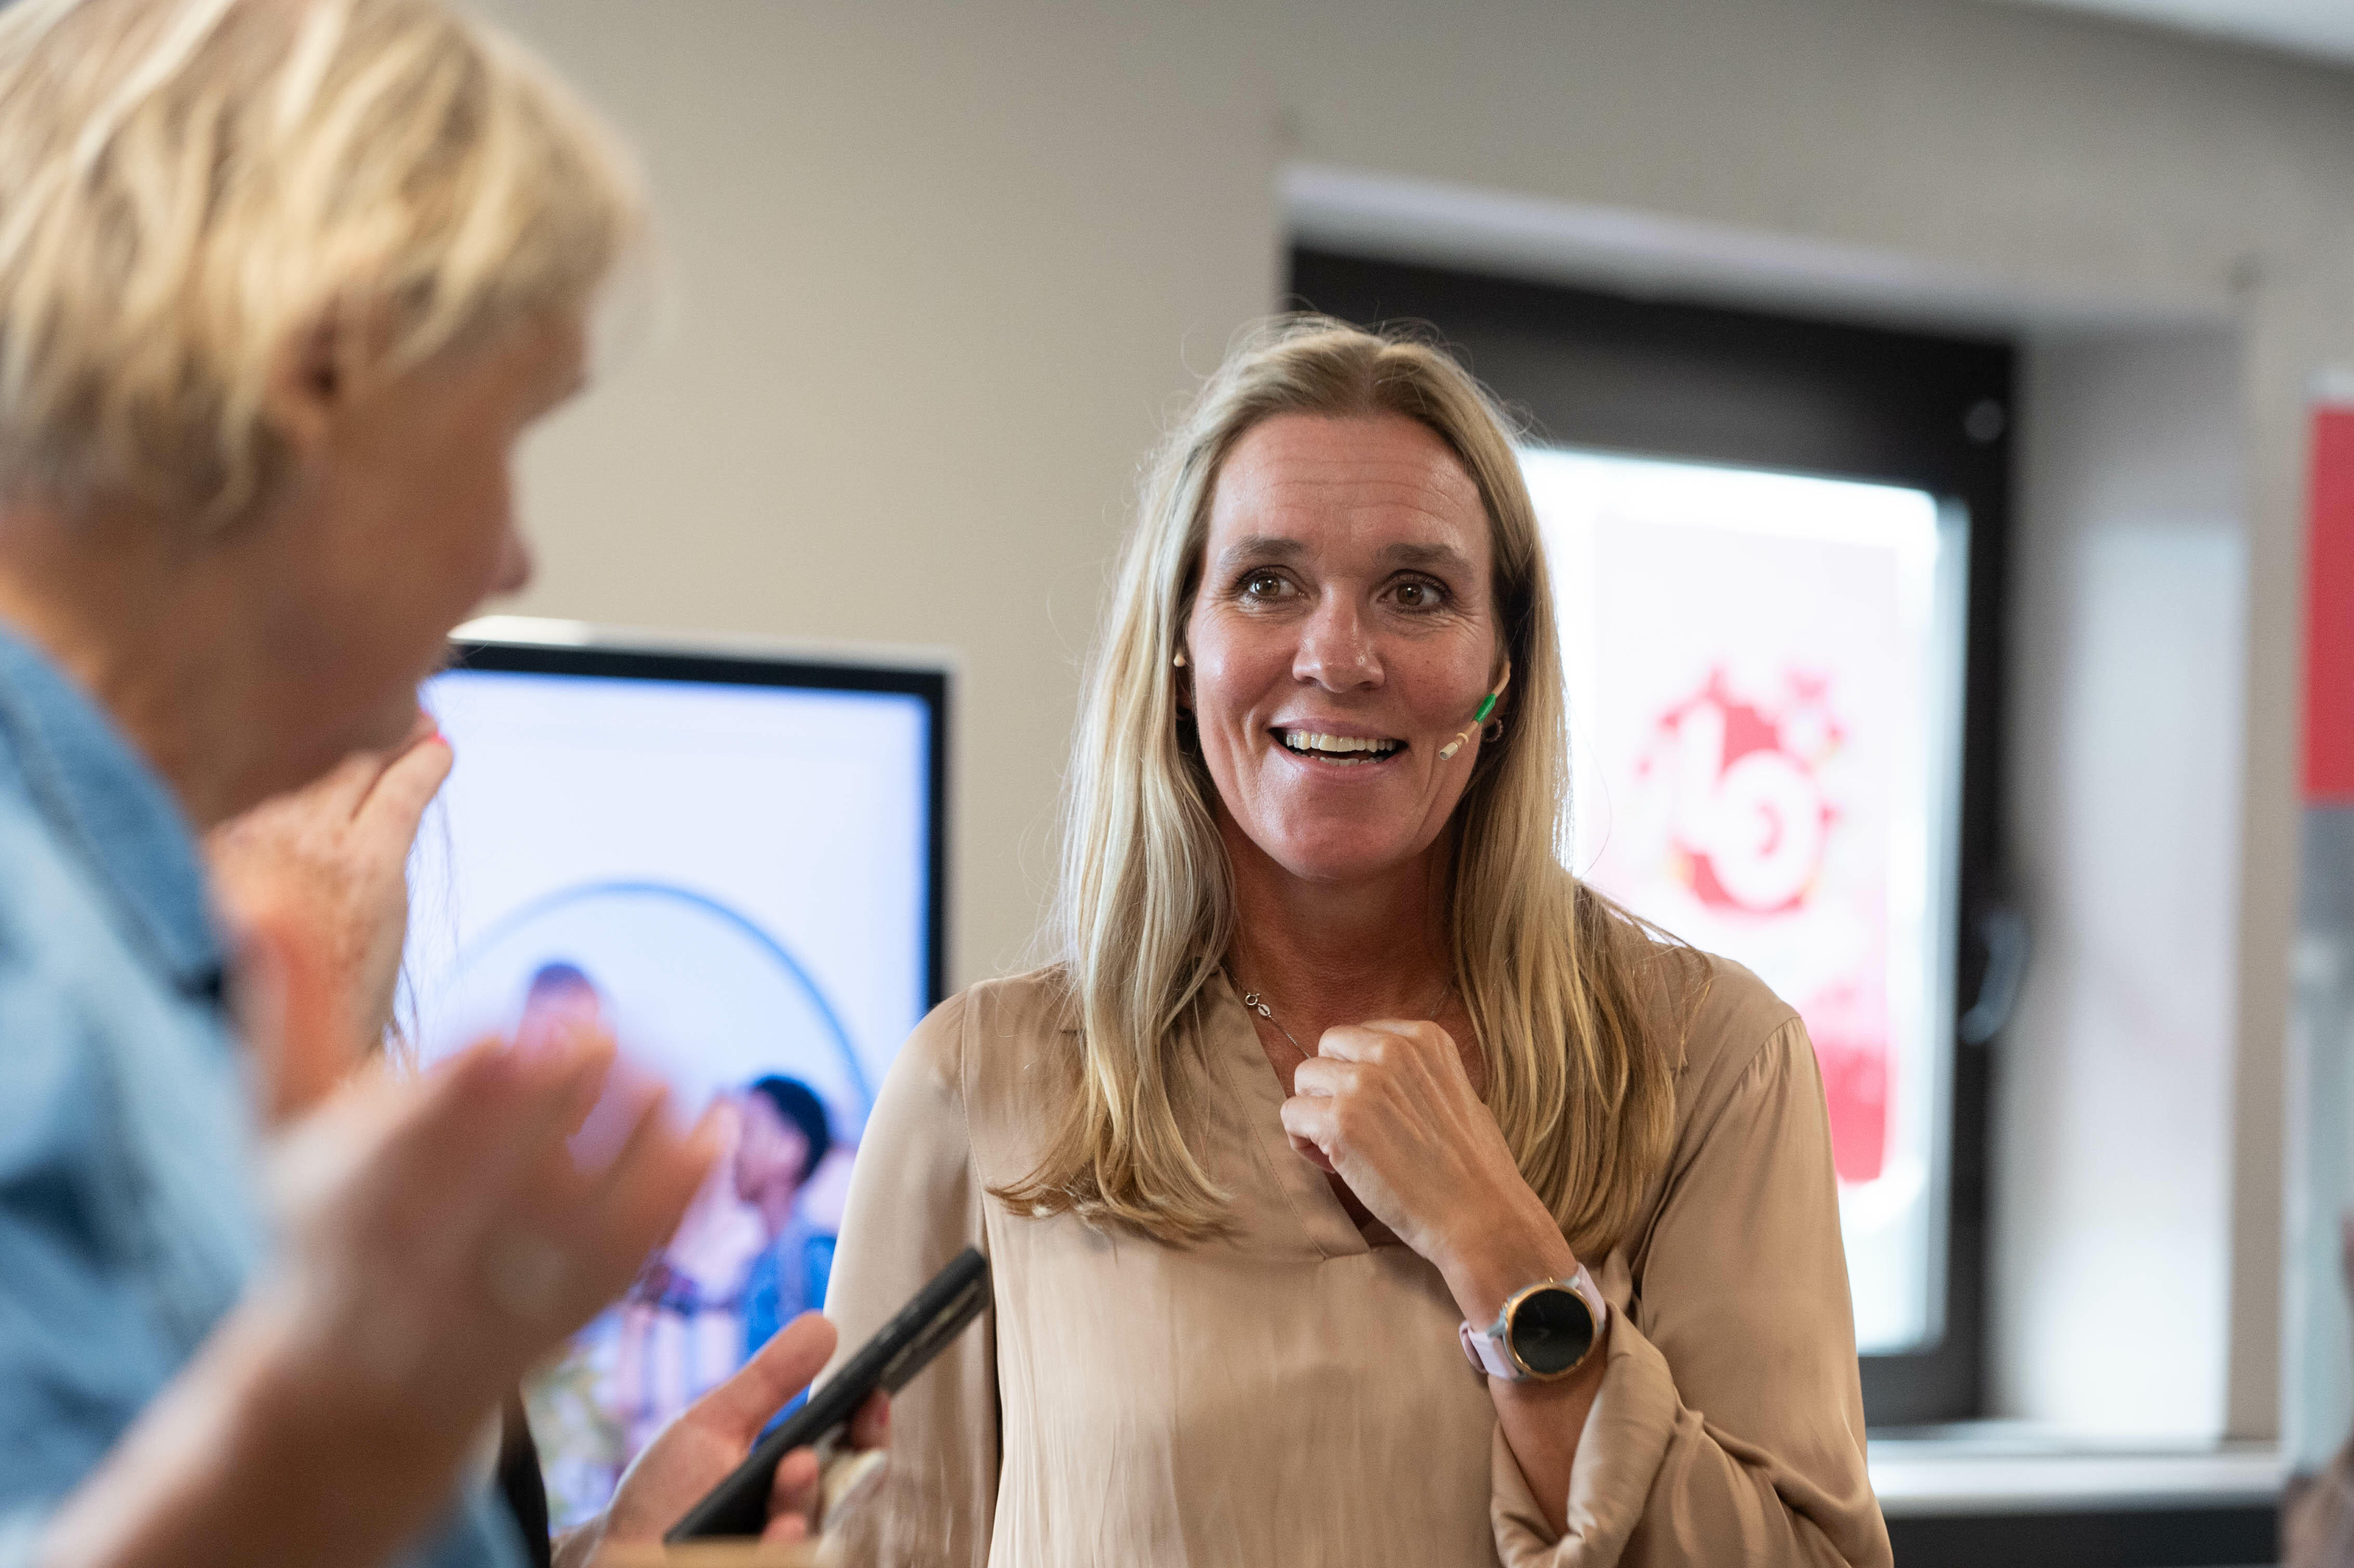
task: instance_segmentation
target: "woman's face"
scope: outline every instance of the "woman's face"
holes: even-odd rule
[[[1341,418],[1288,413],[1257,424],[1235,445],[1215,482],[1200,581],[1186,630],[1192,709],[1224,817],[1278,866],[1306,882],[1341,885],[1382,875],[1420,857],[1438,837],[1473,771],[1478,736],[1444,762],[1438,749],[1464,728],[1501,671],[1500,643],[1490,601],[1492,540],[1476,485],[1448,447],[1424,425],[1399,415]]]
[[[282,759],[287,769],[306,778],[348,751],[397,743],[415,719],[417,684],[440,662],[447,632],[493,596],[522,588],[531,567],[514,516],[510,464],[522,431],[578,389],[585,345],[579,321],[567,318],[527,323],[479,348],[449,354],[394,378],[342,392],[325,384],[310,408],[297,410],[292,471],[282,503],[267,515],[259,548],[274,580],[261,600],[265,654],[273,674],[279,733],[301,739],[313,755]]]

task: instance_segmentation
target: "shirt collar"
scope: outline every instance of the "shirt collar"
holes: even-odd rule
[[[193,831],[175,798],[98,705],[45,656],[13,632],[0,629],[0,747],[12,754],[36,810],[96,874],[136,938],[181,991],[218,1000],[225,964]]]

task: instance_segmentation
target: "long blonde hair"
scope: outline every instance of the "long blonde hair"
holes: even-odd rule
[[[642,225],[637,178],[609,133],[527,53],[431,0],[17,0],[0,13],[0,497],[37,496],[72,506],[97,496],[137,500],[173,518],[218,525],[268,494],[282,452],[262,408],[271,366],[289,346],[332,324],[356,328],[361,370],[395,375],[447,348],[488,339],[525,320],[581,310]]]
[[[1087,689],[1066,788],[1063,862],[1053,936],[1067,992],[1076,1081],[1066,1118],[1033,1173],[997,1195],[1027,1213],[1066,1212],[1178,1243],[1218,1233],[1228,1202],[1184,1136],[1199,1093],[1198,1008],[1235,934],[1235,898],[1205,768],[1183,741],[1172,664],[1198,582],[1214,485],[1223,462],[1245,432],[1276,414],[1406,415],[1446,440],[1478,486],[1492,529],[1496,607],[1512,675],[1511,721],[1502,740],[1484,747],[1451,826],[1457,836],[1448,922],[1457,980],[1488,1060],[1486,1098],[1523,1174],[1581,1254],[1623,1236],[1672,1134],[1674,1060],[1657,1026],[1658,963],[1690,960],[1575,879],[1562,855],[1570,783],[1564,683],[1539,530],[1503,417],[1469,375],[1441,349],[1401,334],[1378,335],[1317,315],[1274,320],[1237,345],[1164,443],[1149,475]]]

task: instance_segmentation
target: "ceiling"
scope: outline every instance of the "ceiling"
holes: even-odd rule
[[[2185,29],[2354,65],[2354,0],[2016,0],[2054,7]]]

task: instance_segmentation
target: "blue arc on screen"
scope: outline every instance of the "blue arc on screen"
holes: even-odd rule
[[[610,880],[575,885],[539,896],[508,912],[479,933],[458,955],[451,972],[463,974],[482,953],[525,924],[567,904],[599,896],[648,897],[684,905],[713,916],[733,927],[771,958],[803,992],[822,1022],[839,1057],[842,1068],[864,1107],[872,1107],[874,1093],[846,1032],[824,993],[792,954],[755,922],[724,902],[706,894],[669,884],[645,880]]]

